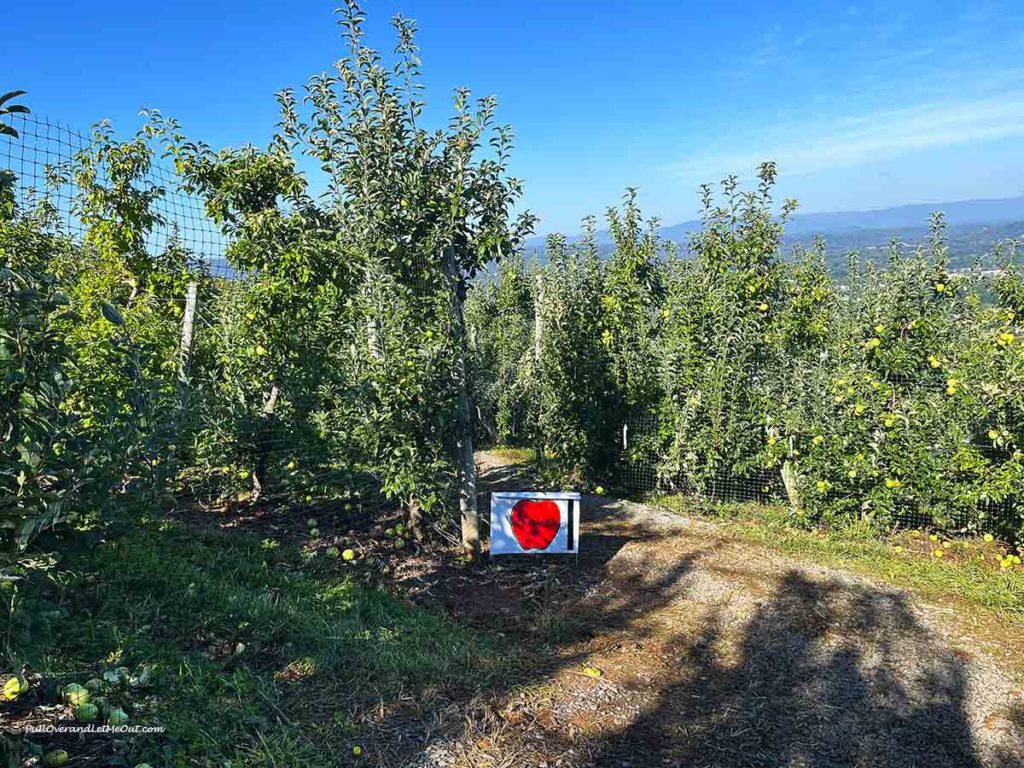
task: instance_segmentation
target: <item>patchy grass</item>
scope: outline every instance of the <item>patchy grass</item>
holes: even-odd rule
[[[783,505],[723,504],[708,510],[697,506],[692,500],[676,495],[662,495],[652,498],[651,503],[678,514],[712,516],[726,530],[756,544],[790,555],[825,565],[842,568],[913,590],[928,599],[956,601],[971,608],[997,613],[1002,618],[1024,625],[1024,569],[1018,564],[1006,569],[1000,567],[1000,558],[1009,551],[1005,545],[976,538],[951,538],[920,531],[905,531],[884,535],[869,525],[855,521],[846,527],[816,530],[801,527]]]
[[[89,736],[88,747],[100,765],[119,749],[130,766],[145,759],[156,765],[330,766],[364,763],[373,746],[357,742],[362,723],[383,703],[412,699],[446,688],[483,685],[503,673],[500,658],[489,641],[428,609],[410,606],[354,577],[369,564],[315,557],[243,534],[205,531],[165,523],[102,546],[83,561],[70,565],[51,598],[64,616],[46,647],[36,649],[36,685],[7,715],[33,717],[56,701],[55,690],[71,682],[85,683],[111,667],[153,665],[154,683],[134,691],[123,685],[106,692],[129,710],[132,724],[165,726],[165,736],[135,735],[116,743],[107,736]],[[84,759],[85,746],[76,736],[35,737],[46,749],[63,748]],[[352,751],[357,745],[364,753],[358,760]]]
[[[839,567],[952,602],[958,624],[977,615],[966,651],[992,627],[1013,653],[1024,622],[1024,568],[999,569],[996,542],[936,539],[909,531],[885,538],[863,525],[827,531],[801,530],[784,508],[737,504],[712,510],[720,525],[677,527],[660,511],[629,504],[638,517],[589,520],[582,564],[524,562],[470,572],[427,552],[391,554],[388,582],[415,604],[371,586],[390,551],[384,540],[351,563],[323,556],[323,544],[338,538],[310,539],[302,513],[243,518],[247,525],[227,528],[161,520],[61,564],[39,610],[51,623],[28,650],[30,691],[0,708],[4,727],[68,720],[57,692],[71,681],[82,684],[122,666],[134,673],[151,666],[153,682],[135,687],[120,681],[103,684],[100,694],[127,712],[133,725],[163,725],[167,733],[119,736],[51,734],[30,737],[45,749],[67,749],[71,766],[132,765],[207,766],[404,766],[427,745],[458,765],[555,762],[571,737],[583,766],[586,755],[613,756],[619,736],[594,725],[619,723],[630,756],[641,742],[655,754],[697,748],[705,738],[716,748],[735,748],[735,733],[758,733],[740,724],[700,727],[703,712],[748,712],[749,691],[764,685],[763,665],[778,666],[784,646],[772,646],[782,616],[787,638],[804,637],[805,664],[789,661],[777,689],[761,688],[760,701],[787,700],[814,723],[833,705],[785,699],[806,686],[800,675],[814,670],[814,682],[840,695],[851,671],[822,662],[822,632],[829,627],[866,650],[877,648],[878,626],[890,626],[900,642],[886,641],[887,653],[913,645],[924,659],[945,665],[944,641],[918,626],[885,589],[836,581],[812,564]],[[551,710],[576,712],[576,705],[588,707],[586,736],[563,734]],[[704,634],[713,626],[725,627],[713,646],[723,653],[746,649],[740,662],[717,666]],[[623,725],[630,690],[643,692],[654,713]],[[700,511],[684,499],[662,497],[658,505],[690,516]],[[898,653],[886,662],[895,676],[907,665]],[[545,744],[533,740],[537,723],[549,723]],[[869,727],[885,707],[863,707]],[[778,713],[775,725],[790,739],[786,716]],[[603,670],[600,682],[586,672],[587,666]],[[796,560],[763,556],[775,550]],[[947,728],[937,716],[932,733]],[[729,697],[742,691],[743,707]]]
[[[515,465],[536,464],[536,451],[531,448],[512,447],[504,446],[488,449],[487,453],[507,464]]]

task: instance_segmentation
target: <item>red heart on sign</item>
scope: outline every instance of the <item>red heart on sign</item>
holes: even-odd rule
[[[541,500],[523,499],[516,503],[511,514],[511,525],[513,534],[519,544],[524,550],[535,549],[546,549],[556,536],[561,524],[561,513],[558,504],[548,499]]]

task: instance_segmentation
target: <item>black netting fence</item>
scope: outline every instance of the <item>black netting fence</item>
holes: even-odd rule
[[[17,138],[5,138],[0,145],[1,166],[10,176],[17,205],[22,214],[34,214],[55,234],[62,234],[81,239],[89,227],[83,216],[100,215],[104,205],[111,216],[128,213],[128,206],[119,212],[115,200],[99,201],[91,209],[86,197],[89,192],[106,191],[112,199],[114,182],[130,185],[137,204],[144,202],[152,221],[135,226],[144,238],[144,247],[151,256],[158,257],[173,248],[181,248],[211,276],[230,277],[234,275],[225,258],[227,242],[219,226],[207,215],[202,199],[184,190],[182,178],[159,157],[160,147],[140,139],[130,142],[129,148],[117,140],[109,126],[100,124],[89,134],[64,124],[31,114],[15,114],[4,119],[18,132]],[[135,169],[118,169],[116,178],[111,176],[111,163],[135,162]]]
[[[722,470],[695,474],[668,457],[679,455],[678,445],[673,444],[681,427],[653,413],[633,417],[621,425],[613,474],[617,485],[629,493],[679,493],[708,504],[754,502],[799,508],[808,491],[819,506],[824,501],[845,511],[846,515],[870,518],[877,514],[870,493],[875,486],[893,492],[884,514],[887,523],[911,527],[934,527],[952,531],[983,530],[1010,535],[1021,527],[1022,513],[1019,480],[1015,480],[1019,456],[1013,432],[1005,426],[1019,416],[1007,413],[985,392],[995,393],[1009,382],[976,382],[971,386],[979,396],[968,405],[949,402],[968,385],[947,372],[933,381],[894,380],[884,383],[885,397],[872,408],[844,383],[844,397],[835,394],[817,432],[807,431],[800,438],[774,437],[766,424],[755,429],[757,450],[731,459],[743,469],[730,469],[726,460]],[[805,463],[805,453],[825,450],[832,441],[843,441],[830,458]],[[892,468],[892,441],[906,441],[907,460]],[[832,477],[845,475],[846,485],[837,489]],[[829,423],[844,435],[827,434]],[[981,488],[988,483],[993,489],[992,498]],[[859,446],[852,442],[850,432],[861,438]],[[695,459],[696,452],[683,450],[683,455]],[[770,459],[760,447],[768,442]]]
[[[508,261],[476,289],[471,308],[480,438],[542,452],[545,475],[553,482],[683,495],[708,504],[743,502],[784,505],[808,525],[860,520],[889,525],[931,526],[951,531],[990,531],[1012,540],[1022,533],[1024,486],[1024,358],[1020,325],[1024,281],[1012,241],[971,268],[952,268],[940,216],[927,247],[894,243],[884,263],[860,260],[854,253],[841,279],[829,272],[822,250],[782,259],[781,230],[768,197],[732,195],[720,208],[709,207],[703,229],[684,255],[642,227],[633,197],[608,217],[612,245],[598,246],[594,228],[577,244],[553,236],[540,259]]]
[[[278,497],[300,505],[331,499],[352,512],[378,493],[408,499],[424,488],[427,506],[451,499],[454,334],[451,290],[440,269],[403,254],[406,234],[354,269],[323,211],[270,199],[257,236],[232,219],[229,184],[202,198],[157,132],[122,140],[103,124],[88,135],[32,115],[13,115],[17,138],[0,138],[0,230],[9,325],[36,355],[33,370],[9,370],[4,398],[25,411],[19,440],[7,440],[7,487],[22,506],[31,488],[50,519],[131,497],[148,503],[220,505]],[[994,529],[1009,535],[1021,528],[1024,365],[1012,273],[993,270],[948,274],[938,258],[893,275],[855,264],[842,285],[805,266],[725,268],[713,278],[684,259],[626,265],[617,253],[602,261],[594,248],[555,241],[544,264],[531,266],[509,257],[468,291],[470,386],[480,439],[542,448],[570,485],[684,493],[708,501],[753,501],[951,529]],[[636,227],[627,254],[659,247]],[[242,154],[238,172],[256,173],[267,156]],[[18,377],[33,378],[35,404]],[[49,320],[30,328],[20,318],[46,316]],[[33,426],[38,418],[56,422],[52,430]]]
[[[329,232],[311,246],[285,229],[301,212],[271,196],[264,215],[281,220],[283,245],[266,241],[278,261],[262,266],[259,239],[227,219],[210,194],[203,198],[175,167],[160,137],[149,131],[124,141],[103,123],[87,134],[28,113],[5,118],[18,136],[0,138],[0,246],[5,342],[3,404],[9,411],[0,472],[11,534],[23,542],[68,520],[167,505],[215,507],[277,498],[298,506],[330,503],[357,515],[366,504],[423,493],[423,507],[443,503],[452,487],[452,442],[443,427],[452,421],[452,309],[450,284],[422,264],[363,260],[358,271],[342,272],[346,256],[335,249]]]
[[[665,437],[660,420],[654,414],[632,419],[622,425],[620,450],[617,456],[614,472],[617,486],[630,493],[646,493],[659,492],[684,494],[710,503],[731,502],[780,503],[786,499],[786,487],[779,472],[756,467],[742,474],[725,471],[711,474],[700,480],[687,477],[685,473],[671,470],[663,466]]]

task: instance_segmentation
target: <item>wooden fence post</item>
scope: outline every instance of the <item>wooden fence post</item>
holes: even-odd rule
[[[186,303],[183,316],[180,347],[179,352],[179,373],[178,377],[179,387],[179,393],[188,383],[188,373],[191,360],[194,330],[194,320],[197,304],[198,285],[196,281],[189,281],[187,288]]]
[[[158,482],[162,485],[166,476],[175,477],[177,473],[177,463],[181,455],[179,439],[184,412],[187,405],[189,382],[189,371],[191,363],[198,289],[198,282],[190,281],[187,286],[186,301],[182,319],[181,336],[179,348],[179,366],[177,380],[175,384],[175,395],[174,410],[169,420],[171,429],[170,444],[176,450],[168,455],[168,460],[162,466],[161,472],[165,473]]]
[[[534,328],[533,372],[536,386],[537,404],[537,429],[535,449],[537,466],[544,467],[544,441],[541,426],[542,402],[541,377],[541,359],[543,336],[543,320],[542,316],[543,296],[543,285],[542,274],[538,271],[535,277]]]

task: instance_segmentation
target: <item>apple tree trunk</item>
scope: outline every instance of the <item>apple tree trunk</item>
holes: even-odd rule
[[[457,391],[456,424],[457,471],[461,524],[461,535],[465,558],[470,562],[478,562],[480,555],[480,539],[476,484],[476,469],[472,438],[472,420],[468,390],[466,358],[467,354],[466,328],[463,311],[462,287],[456,263],[454,249],[446,248],[444,255],[445,267],[451,289],[453,317],[456,336],[455,374]]]

